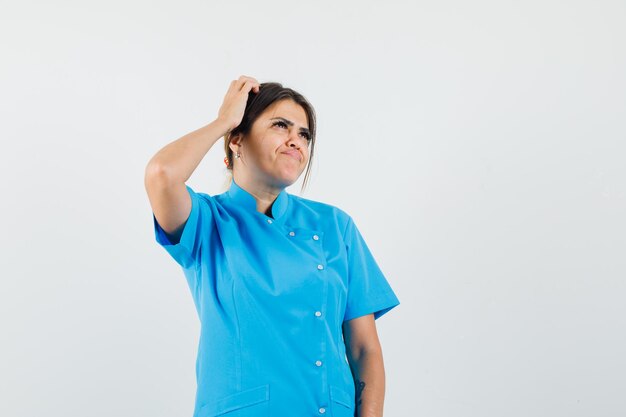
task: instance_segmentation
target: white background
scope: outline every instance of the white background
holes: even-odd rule
[[[264,81],[277,81],[304,94],[316,108],[319,126],[313,173],[309,187],[300,195],[301,178],[287,192],[338,206],[352,215],[402,304],[376,322],[386,360],[386,417],[626,416],[626,220],[626,18],[624,1],[358,1],[158,2],[3,2],[0,20],[0,139],[2,233],[0,267],[0,415],[9,417],[192,416],[195,389],[195,362],[200,325],[181,269],[155,241],[151,210],[143,184],[145,164],[162,146],[214,120],[230,81],[244,74]],[[222,139],[208,153],[188,183],[198,192],[221,193],[226,178]]]

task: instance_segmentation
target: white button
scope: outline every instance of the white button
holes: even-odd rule
[[[319,240],[319,239],[318,235],[313,235],[313,239],[315,240]]]
[[[324,268],[323,265],[320,264],[316,267],[320,270],[322,270]]]
[[[324,414],[326,412],[325,408],[321,407],[323,408],[319,408],[319,412],[320,414]]]
[[[291,236],[295,236],[295,234],[292,230],[291,232],[289,232],[290,237]]]
[[[272,219],[267,219],[267,221],[270,225],[272,223]]]
[[[319,360],[315,362],[316,366],[318,366],[318,367],[322,365],[322,362]]]
[[[320,311],[316,311],[315,314],[315,316],[320,317],[322,313]]]

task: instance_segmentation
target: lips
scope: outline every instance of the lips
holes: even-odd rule
[[[301,156],[299,152],[297,151],[289,151],[285,152],[281,152],[298,160],[299,161],[301,161]]]

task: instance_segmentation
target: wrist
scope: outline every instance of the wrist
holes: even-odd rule
[[[221,132],[223,132],[222,136],[226,135],[228,133],[233,130],[236,126],[232,122],[221,117],[219,117],[214,120],[211,124],[217,127],[220,131]]]

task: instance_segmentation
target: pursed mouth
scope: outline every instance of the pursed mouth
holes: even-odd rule
[[[298,153],[294,152],[282,152],[282,153],[295,159],[299,161],[301,161],[302,160],[300,155]]]

